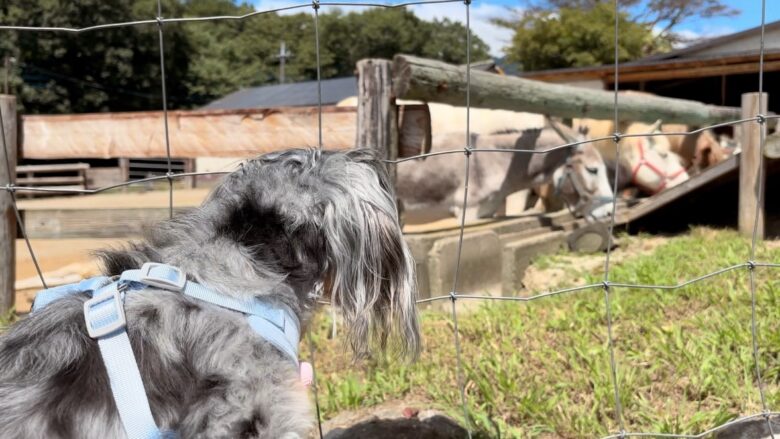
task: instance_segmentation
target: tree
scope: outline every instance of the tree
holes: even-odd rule
[[[514,10],[514,18],[499,18],[492,20],[497,24],[514,30],[515,34],[509,47],[505,48],[508,60],[522,64],[524,70],[533,70],[568,67],[577,67],[614,62],[614,31],[615,13],[613,0],[526,0],[526,7],[521,11]],[[689,42],[677,30],[680,24],[693,17],[707,18],[734,15],[737,11],[723,4],[721,0],[620,0],[619,27],[619,61],[627,61],[651,54],[667,51],[679,44]]]
[[[17,61],[11,81],[26,112],[74,112],[141,109],[157,109],[161,107],[159,50],[156,24],[99,30],[78,34],[62,32],[3,32],[5,38],[0,39],[0,54],[13,56]],[[119,0],[84,0],[77,2],[38,1],[32,8],[26,0],[5,1],[0,9],[0,22],[36,26],[80,27],[150,18],[157,14],[156,0],[141,0],[130,2]],[[168,90],[173,106],[185,106],[189,104],[183,80],[188,74],[189,65],[186,54],[191,51],[190,44],[182,30],[172,26],[165,31],[165,59],[168,76]],[[167,0],[164,7],[172,15],[182,14],[181,3]]]
[[[688,42],[685,38],[674,30],[678,25],[692,18],[700,18],[704,19],[722,16],[731,16],[738,15],[739,11],[724,4],[722,0],[620,0],[620,9],[626,11],[638,11],[637,13],[630,15],[630,20],[647,26],[654,31],[653,39],[674,43]],[[599,4],[605,4],[614,5],[613,0],[527,0],[532,9],[568,8],[583,9],[589,9]]]
[[[136,26],[106,29],[79,34],[59,32],[18,32],[0,31],[0,57],[13,56],[18,61],[11,75],[11,83],[26,113],[53,113],[146,110],[156,110],[162,108],[158,32],[156,23]],[[192,108],[240,88],[278,82],[278,47],[283,40],[294,56],[285,64],[288,81],[313,80],[317,77],[314,23],[313,15],[309,12],[289,15],[263,14],[239,21],[216,21],[164,24],[166,85],[170,108]],[[369,8],[358,13],[335,10],[320,14],[319,25],[321,70],[322,78],[352,75],[357,61],[367,57],[390,58],[398,52],[437,58],[447,62],[464,63],[466,58],[465,46],[466,29],[460,24],[446,20],[426,22],[407,10]],[[0,23],[37,26],[83,27],[92,25],[150,19],[157,15],[157,0],[81,0],[77,2],[42,0],[7,0],[0,3]],[[228,0],[163,0],[163,17],[199,17],[221,15],[241,15],[254,11],[253,6]],[[487,45],[476,36],[472,36],[472,61],[488,57]]]
[[[613,8],[605,4],[599,4],[589,9],[562,8],[555,12],[541,10],[524,13],[518,21],[512,23],[515,30],[511,45],[507,50],[507,60],[520,63],[526,71],[559,68],[588,66],[612,62],[614,58],[614,30],[615,14]],[[643,49],[648,40],[650,31],[642,25],[630,21],[625,13],[619,15],[619,60],[624,61],[637,58],[643,54]]]

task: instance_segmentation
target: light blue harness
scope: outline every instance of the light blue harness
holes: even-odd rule
[[[40,291],[36,297],[31,311],[36,312],[58,299],[75,294],[86,293],[93,297],[84,303],[84,315],[89,336],[97,340],[109,378],[114,399],[128,439],[145,439],[177,437],[174,432],[161,432],[154,421],[144,387],[127,332],[127,322],[124,310],[124,299],[127,294],[144,289],[149,286],[176,292],[225,308],[245,314],[248,323],[255,332],[288,356],[298,367],[299,322],[295,315],[285,307],[271,305],[256,299],[247,301],[217,293],[197,283],[188,281],[185,274],[179,268],[157,263],[147,263],[139,270],[124,271],[119,278],[97,277],[71,284]]]

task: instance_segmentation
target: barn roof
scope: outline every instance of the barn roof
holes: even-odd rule
[[[309,106],[314,106],[318,104],[317,91],[317,81],[307,81],[295,83],[271,85],[242,89],[211,102],[202,108],[207,110],[286,107]],[[338,78],[322,80],[322,105],[333,105],[345,98],[357,95],[357,81],[355,77]]]
[[[744,73],[758,69],[756,62],[759,56],[759,43],[761,31],[761,26],[743,31],[706,40],[700,43],[666,53],[654,55],[620,64],[621,81],[629,81],[647,79],[665,79],[707,76],[718,74]],[[595,79],[614,80],[614,64],[605,65],[522,72],[520,76],[528,78],[556,82]],[[776,70],[780,67],[777,63],[780,59],[780,20],[765,25],[766,36],[765,43],[765,61],[769,62],[765,71]]]
[[[744,50],[731,50],[732,43],[742,40],[749,40],[760,38],[761,32],[761,26],[757,26],[746,30],[713,38],[707,39],[696,44],[668,52],[649,56],[641,59],[635,62],[649,62],[677,58],[688,58],[705,52],[712,53],[717,52],[722,54],[726,53],[747,52]],[[780,29],[780,20],[768,23],[764,27],[765,33],[770,33]],[[766,38],[765,44],[766,48],[772,48],[777,47],[778,41],[771,38]],[[759,53],[759,47],[756,43],[749,52]]]

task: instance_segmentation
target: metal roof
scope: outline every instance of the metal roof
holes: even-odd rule
[[[743,31],[707,39],[698,43],[682,48],[668,52],[649,56],[636,61],[637,63],[648,62],[659,60],[677,58],[682,58],[700,51],[721,45],[747,37],[760,35],[762,30],[762,26],[758,26]],[[772,31],[776,29],[780,29],[780,20],[768,23],[764,25],[764,31]],[[759,49],[757,46],[754,52],[758,53]]]
[[[317,81],[307,81],[295,83],[271,85],[242,89],[214,101],[201,108],[204,109],[233,109],[287,107],[302,106],[314,106],[318,104],[317,91]],[[338,78],[322,80],[322,105],[333,105],[345,98],[357,95],[357,79],[353,77]]]
[[[705,62],[723,60],[730,57],[736,58],[751,55],[759,56],[759,48],[745,52],[709,55],[697,55],[696,52],[721,45],[747,37],[761,34],[761,26],[706,40],[700,43],[669,52],[653,55],[620,64],[621,70],[634,67],[638,68],[649,67],[679,61],[688,61],[692,62],[701,61]],[[519,72],[518,76],[532,78],[561,77],[573,77],[577,76],[597,78],[614,70],[614,63],[601,65],[582,67],[576,67]],[[765,24],[765,31],[780,29],[780,20]],[[777,54],[778,50],[766,49],[765,54]]]

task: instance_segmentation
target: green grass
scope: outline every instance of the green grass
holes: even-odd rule
[[[13,309],[4,315],[0,315],[0,332],[1,332],[8,326],[17,320],[17,316],[14,309],[13,311]]]
[[[607,337],[604,291],[597,289],[538,300],[530,303],[486,303],[458,313],[469,412],[478,437],[598,437],[617,431]],[[627,430],[672,433],[696,433],[740,416],[761,411],[751,347],[751,301],[747,268],[741,268],[675,291],[616,289],[610,294],[615,352],[624,422]],[[337,340],[328,340],[329,323],[326,315],[318,318],[313,337],[318,353],[317,363],[323,418],[329,418],[342,410],[368,407],[387,400],[422,401],[463,421],[457,382],[451,318],[449,312],[430,310],[423,313],[424,351],[418,363],[411,365],[385,358],[353,364]],[[673,284],[748,260],[749,241],[732,232],[696,229],[687,235],[670,240],[650,254],[627,260],[612,267],[611,281],[635,284]],[[756,268],[760,357],[768,405],[780,408],[780,269]],[[769,249],[761,246],[755,260],[780,262],[780,245]],[[603,273],[596,271],[585,274],[587,283],[602,281]],[[556,256],[544,259],[544,266],[556,266]]]

